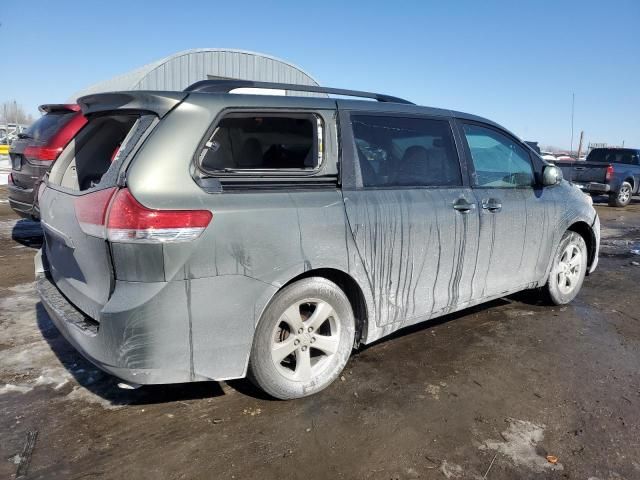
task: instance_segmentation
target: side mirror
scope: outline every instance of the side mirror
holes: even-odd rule
[[[557,184],[561,182],[563,178],[562,170],[558,167],[554,165],[548,165],[544,167],[542,178],[542,182],[544,186],[552,186]]]

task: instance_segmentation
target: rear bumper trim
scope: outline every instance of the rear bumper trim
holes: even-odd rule
[[[35,210],[33,205],[34,201],[34,193],[33,189],[28,189],[9,184],[8,187],[9,192],[8,199],[10,207],[18,214],[24,217],[29,218],[35,214]]]
[[[607,193],[611,191],[611,185],[595,182],[589,182],[585,183],[581,182],[573,182],[579,188],[585,191],[597,193]]]
[[[83,334],[94,337],[97,335],[100,323],[88,317],[78,310],[66,299],[49,278],[45,275],[39,275],[36,281],[36,289],[46,310],[54,321],[58,320],[62,321],[70,327],[79,329]]]

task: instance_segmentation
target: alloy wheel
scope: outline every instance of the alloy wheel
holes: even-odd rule
[[[620,189],[618,193],[618,199],[621,203],[625,203],[629,200],[631,193],[630,189],[627,185],[623,185]]]
[[[340,320],[331,305],[326,301],[310,298],[297,302],[286,309],[281,316],[272,335],[271,353],[272,359],[279,373],[288,379],[303,382],[308,382],[313,378],[323,373],[338,350],[340,341]]]
[[[583,267],[583,256],[581,251],[578,246],[571,242],[565,249],[560,257],[556,271],[558,288],[564,295],[571,293],[576,287],[580,279],[581,272]]]

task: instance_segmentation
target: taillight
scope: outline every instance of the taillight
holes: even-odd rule
[[[112,188],[77,197],[75,207],[78,220],[83,231],[90,235],[101,237],[113,242],[132,243],[158,243],[195,240],[205,229],[212,219],[212,213],[207,210],[158,210],[150,209],[140,204],[126,188],[119,190]]]
[[[111,199],[118,188],[115,187],[79,196],[74,199],[74,204],[76,217],[81,228],[86,234],[102,238],[106,238],[106,219],[108,209]]]
[[[27,146],[24,151],[24,155],[30,163],[38,165],[49,165],[52,161],[56,160],[58,156],[62,151],[62,147],[55,147]]]
[[[69,106],[69,112],[77,111],[48,141],[47,145],[41,146],[27,146],[24,151],[24,155],[31,164],[43,166],[49,166],[52,162],[56,160],[65,147],[69,142],[88,121],[80,112],[76,110],[76,106]]]
[[[207,210],[154,210],[146,208],[135,199],[129,190],[125,188],[117,192],[109,210],[107,224],[107,236],[110,241],[117,242],[135,242],[156,243],[182,241],[188,241],[197,238],[205,229],[211,221],[212,213]]]
[[[9,173],[7,179],[9,185],[13,185],[14,183],[13,178],[11,173]]]
[[[607,168],[606,173],[606,177],[605,177],[607,182],[611,180],[614,174],[614,169],[613,165],[609,165]]]

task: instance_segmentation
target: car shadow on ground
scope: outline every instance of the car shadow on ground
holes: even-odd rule
[[[488,302],[484,303],[439,317],[402,328],[391,334],[369,344],[361,346],[358,350],[354,351],[354,356],[382,343],[394,340],[420,331],[432,329],[436,327],[476,313],[480,313],[495,308],[510,305],[512,302],[505,298],[501,298]]]
[[[38,303],[36,307],[37,324],[45,340],[62,365],[80,386],[115,406],[120,405],[146,405],[217,397],[225,394],[218,382],[198,382],[179,384],[157,385],[151,385],[132,390],[123,389],[118,387],[118,379],[100,370],[83,357],[64,337],[53,323],[42,304]]]
[[[592,197],[594,204],[596,204],[600,206],[604,205],[608,205],[608,196],[600,195],[592,195]],[[638,195],[637,195],[631,199],[629,205],[640,204],[640,199]],[[621,208],[619,207],[611,207],[614,208]]]
[[[20,219],[14,224],[12,231],[12,239],[24,246],[31,248],[38,249],[42,246],[43,240],[43,234],[40,222],[27,219]]]

